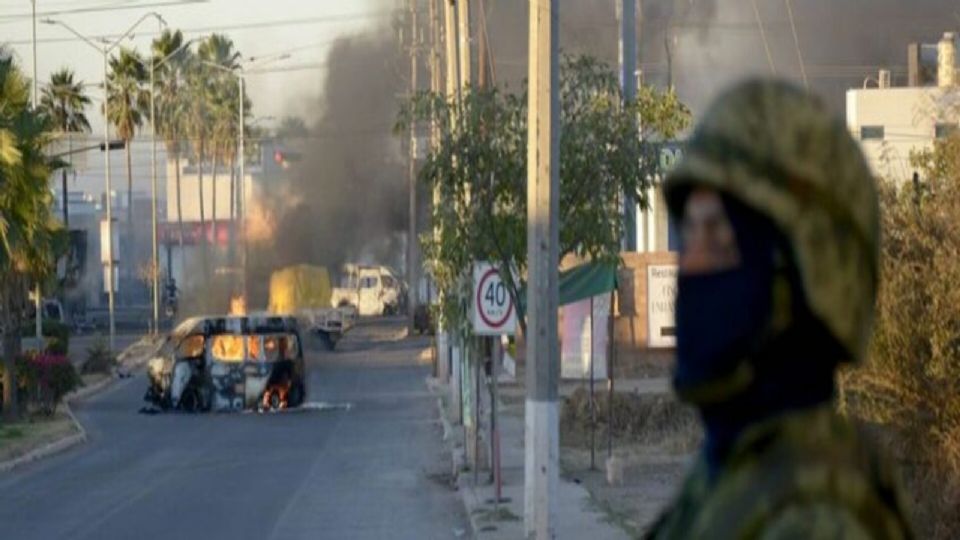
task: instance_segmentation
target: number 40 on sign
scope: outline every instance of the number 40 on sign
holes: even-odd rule
[[[474,264],[473,273],[472,316],[474,334],[479,335],[502,335],[515,333],[516,325],[516,310],[506,285],[502,279],[498,270],[494,265],[484,262]]]

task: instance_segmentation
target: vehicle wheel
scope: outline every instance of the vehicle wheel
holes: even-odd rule
[[[296,382],[290,389],[288,396],[288,407],[298,407],[302,405],[304,398],[304,394],[305,394],[302,382]]]
[[[181,410],[188,412],[198,412],[202,405],[200,396],[198,392],[195,388],[190,388],[181,396],[180,405]]]
[[[270,395],[269,400],[270,410],[280,410],[281,401],[280,396],[278,391],[273,391]]]
[[[335,343],[327,331],[318,330],[317,334],[325,350],[330,351],[334,351]]]

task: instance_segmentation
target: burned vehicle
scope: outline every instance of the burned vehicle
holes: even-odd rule
[[[202,411],[275,410],[302,405],[305,395],[305,369],[298,324],[294,317],[262,316],[192,317],[181,323],[168,337],[157,356],[148,362],[149,385],[144,400],[163,410]]]

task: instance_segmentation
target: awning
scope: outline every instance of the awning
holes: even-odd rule
[[[617,285],[617,264],[613,262],[589,262],[574,267],[560,273],[558,280],[559,296],[559,306],[567,305],[605,293],[615,290]],[[526,310],[526,283],[521,283],[519,316],[525,316]]]
[[[571,304],[588,298],[613,291],[616,287],[617,267],[615,263],[592,262],[579,265],[560,273],[559,280],[559,306]]]

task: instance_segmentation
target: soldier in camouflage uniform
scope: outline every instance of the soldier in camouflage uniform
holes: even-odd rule
[[[834,377],[837,366],[863,357],[870,336],[878,277],[879,232],[877,196],[873,179],[856,142],[820,100],[784,82],[754,80],[739,84],[714,102],[693,135],[684,158],[664,184],[669,211],[681,228],[677,308],[677,362],[673,384],[680,398],[698,408],[705,430],[705,444],[677,499],[647,534],[656,539],[827,538],[910,538],[911,532],[897,484],[887,465],[864,443],[850,424],[833,412]]]

